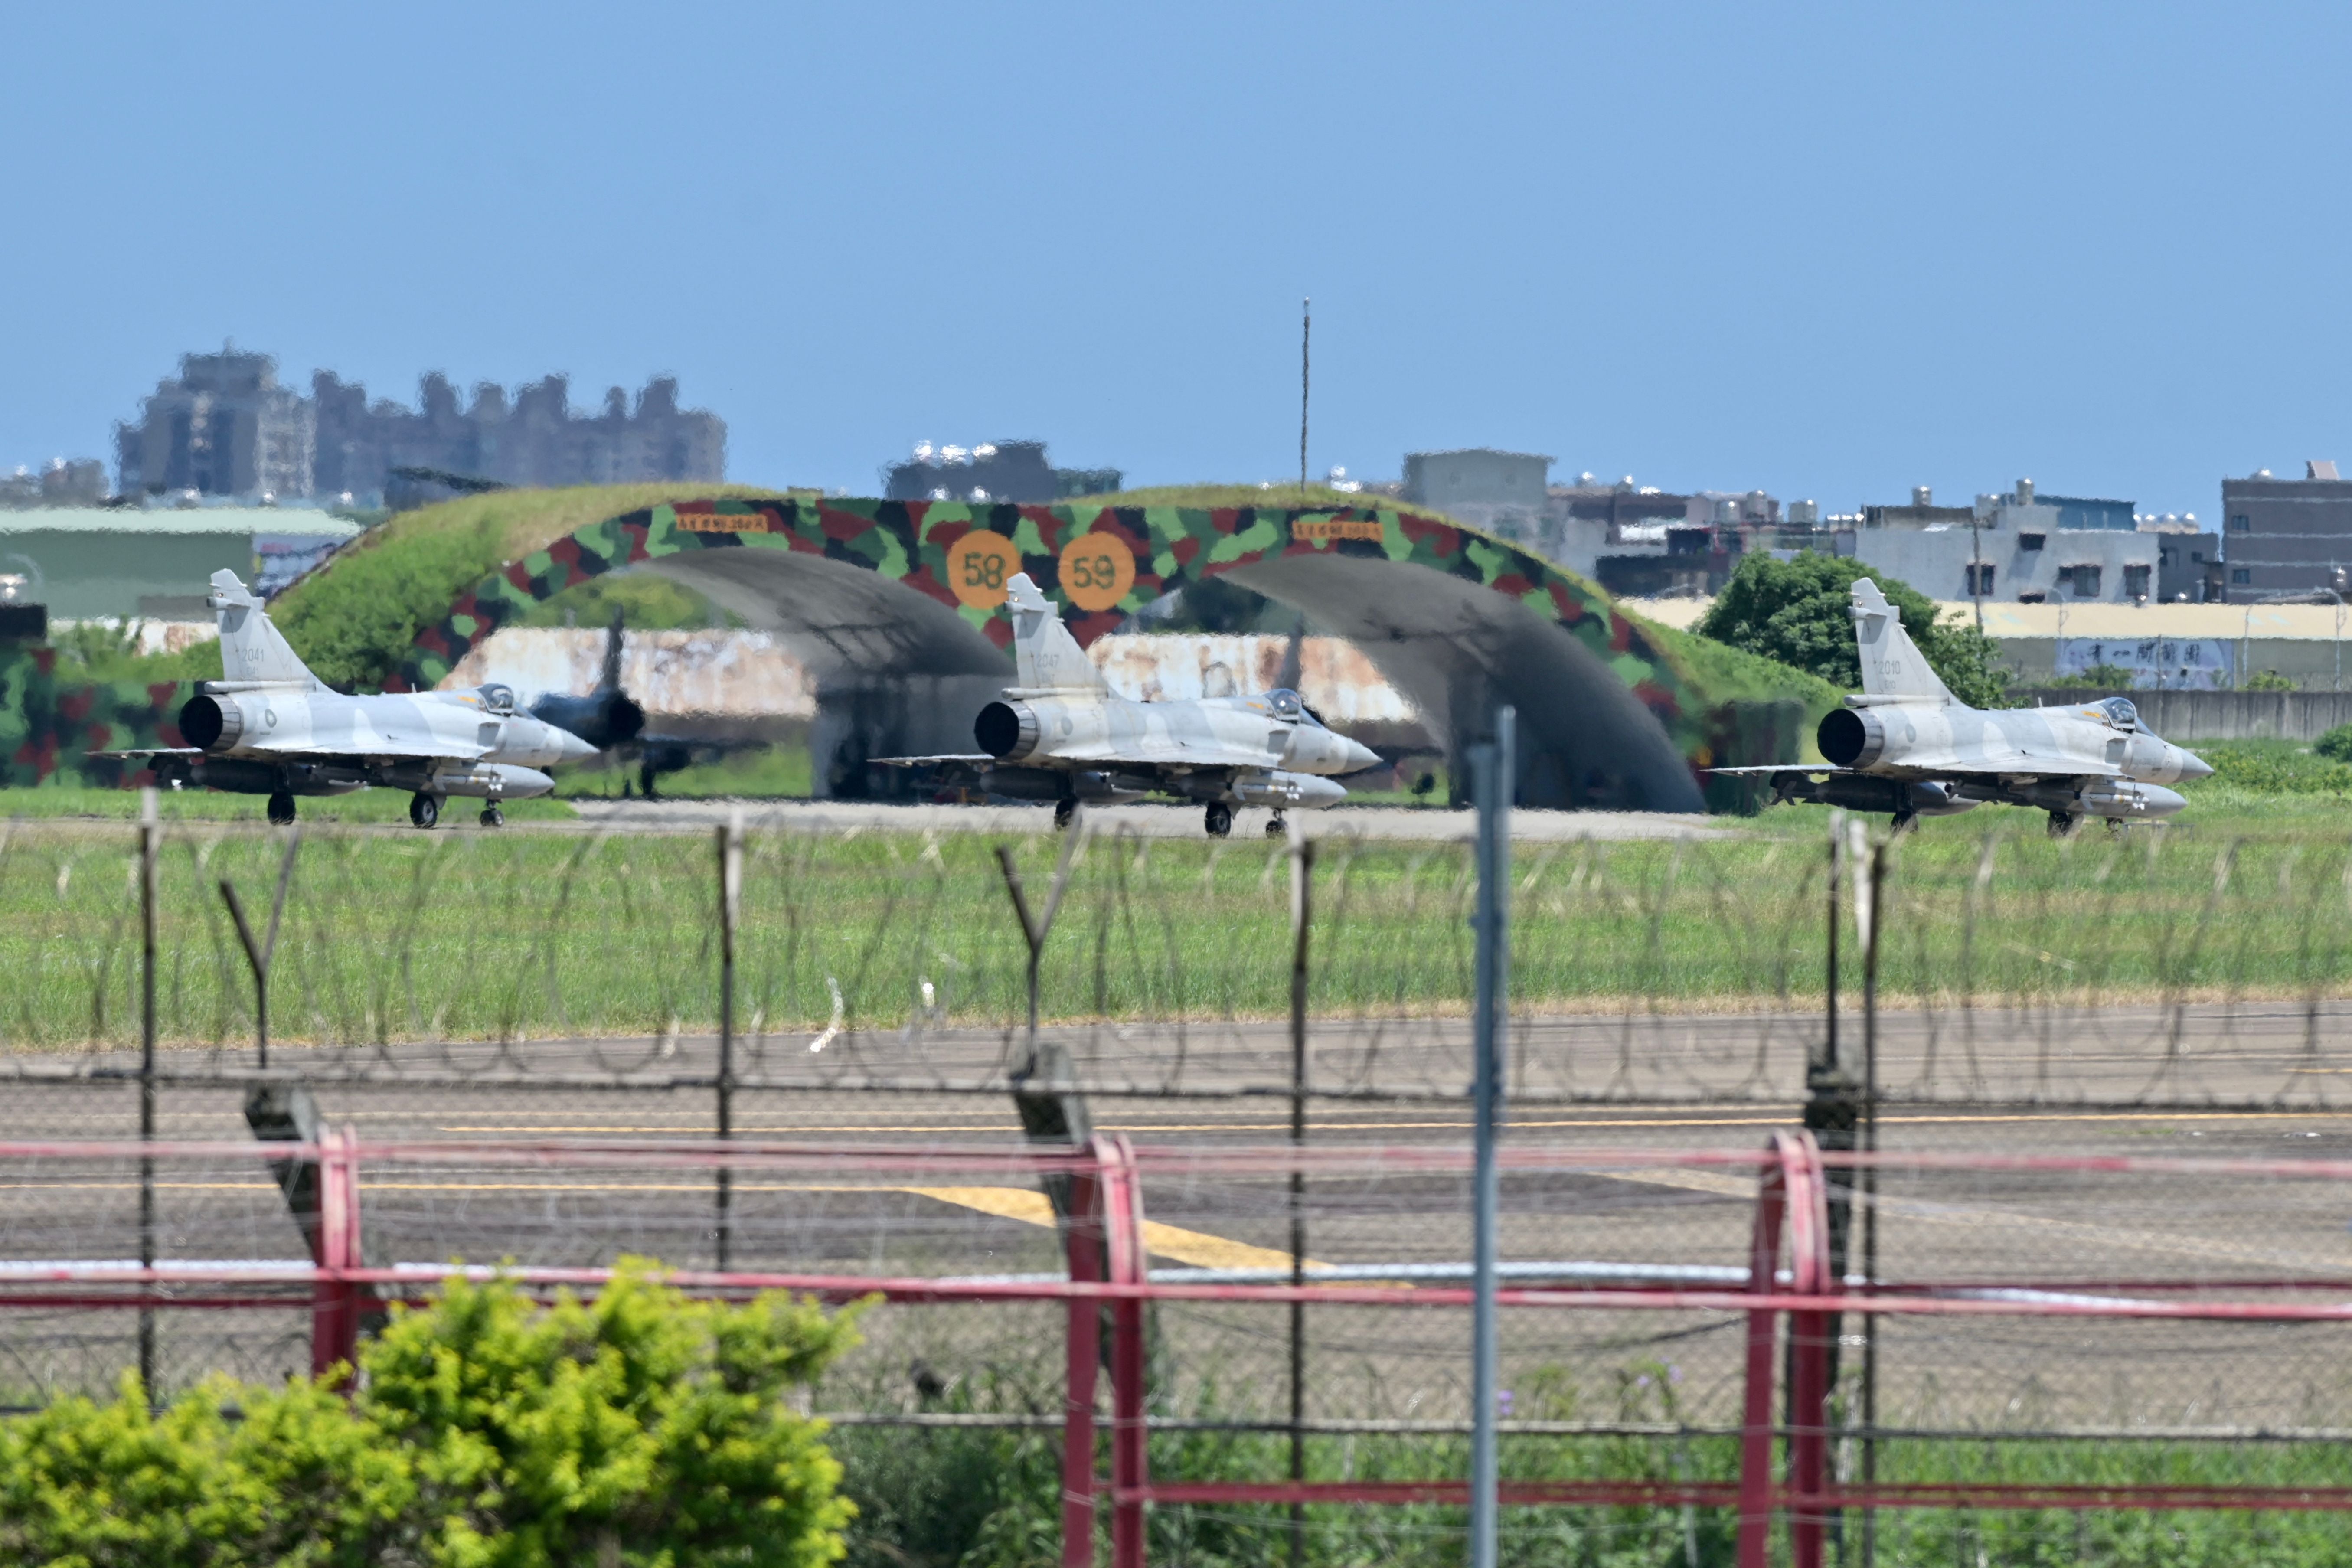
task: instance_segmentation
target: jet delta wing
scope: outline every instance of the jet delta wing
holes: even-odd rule
[[[1117,698],[1062,623],[1053,605],[1024,573],[1009,583],[1018,683],[983,708],[974,722],[978,753],[875,759],[884,764],[930,768],[941,780],[1016,798],[1055,801],[1057,824],[1066,824],[1077,802],[1121,802],[1156,794],[1204,803],[1206,829],[1214,837],[1229,834],[1234,805],[1270,805],[1276,815],[1268,832],[1280,832],[1284,810],[1333,805],[1348,793],[1337,778],[1381,764],[1372,751],[1326,728],[1293,690],[1223,699],[1138,702]]]
[[[2134,704],[2121,697],[2077,707],[1980,710],[1958,701],[1936,675],[1874,580],[1864,576],[1852,584],[1852,612],[1864,689],[1823,717],[1815,742],[1828,766],[1790,764],[1712,770],[1728,773],[1769,773],[1778,800],[1816,802],[1893,814],[1897,830],[1922,815],[1950,815],[1990,801],[2045,810],[2053,837],[2071,832],[2084,816],[2103,817],[2112,825],[2171,816],[2187,803],[2167,785],[2210,775],[2211,768],[2189,751],[2166,742],[2140,724]]]
[[[446,796],[482,798],[484,826],[502,824],[501,801],[546,794],[554,786],[544,767],[593,754],[593,748],[560,728],[513,711],[512,691],[497,684],[465,691],[348,697],[331,690],[304,666],[236,575],[226,569],[213,575],[208,601],[217,616],[225,679],[202,683],[177,716],[185,747],[97,754],[153,757],[158,778],[175,788],[190,785],[268,795],[269,819],[281,825],[295,820],[297,795],[332,795],[376,785],[412,790],[411,820],[421,828],[434,826]]]

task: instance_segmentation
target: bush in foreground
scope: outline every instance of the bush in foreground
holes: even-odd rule
[[[682,1568],[690,1563],[814,1568],[839,1559],[852,1507],[835,1494],[841,1470],[823,1444],[824,1426],[787,1410],[781,1398],[856,1342],[850,1317],[776,1294],[739,1306],[688,1301],[642,1267],[627,1268],[592,1302],[563,1296],[541,1310],[509,1283],[452,1281],[430,1308],[402,1312],[362,1356],[358,1390],[348,1402],[324,1383],[299,1378],[274,1390],[214,1380],[152,1415],[133,1379],[111,1404],[73,1399],[0,1428],[0,1561],[70,1568],[431,1564],[455,1568]]]

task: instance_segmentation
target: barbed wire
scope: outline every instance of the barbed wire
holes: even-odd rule
[[[1888,875],[1877,994],[1880,1093],[1889,1101],[2333,1104],[2352,1057],[2352,846],[2308,837],[2063,844],[1995,834],[1905,845]],[[718,1010],[716,857],[709,841],[680,836],[310,832],[301,840],[270,979],[276,1061],[313,1079],[573,1082],[709,1077]],[[1524,1100],[1790,1102],[1803,1094],[1806,1057],[1825,1029],[1830,907],[1820,844],[1771,838],[1545,845],[1514,871],[1512,1089]],[[976,836],[855,831],[749,835],[738,958],[735,1076],[744,1086],[998,1089],[1022,1056],[1024,940],[984,840]],[[1067,899],[1040,962],[1040,1010],[1085,1086],[1105,1094],[1288,1093],[1289,847],[1285,844],[1186,843],[1090,832],[1073,858]],[[1326,1097],[1446,1096],[1468,1082],[1468,849],[1336,837],[1320,842],[1309,943],[1310,1091]],[[0,844],[0,899],[16,984],[0,1017],[0,1053],[21,1079],[120,1070],[139,1036],[138,884],[130,838],[16,826]],[[159,859],[159,1031],[167,1075],[239,1074],[254,1066],[254,984],[217,889],[226,879],[258,898],[281,867],[281,840],[241,828],[172,826]],[[1841,992],[1849,1030],[1859,1030],[1859,943],[1848,911]],[[1013,846],[1032,880],[1049,880],[1055,841],[1035,836]]]

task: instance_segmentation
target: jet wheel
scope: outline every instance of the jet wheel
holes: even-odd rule
[[[499,827],[504,826],[505,821],[501,808],[498,804],[493,803],[485,805],[479,815],[479,823],[483,827]]]
[[[1074,800],[1065,799],[1056,802],[1054,810],[1054,824],[1056,829],[1066,829],[1074,818],[1076,804]]]
[[[1890,837],[1916,829],[1917,822],[1917,813],[1906,811],[1897,813],[1894,816],[1890,827]]]
[[[437,824],[440,802],[433,795],[420,791],[412,797],[409,815],[413,825],[420,829],[431,829]]]
[[[1232,810],[1223,802],[1213,802],[1206,806],[1204,826],[1209,837],[1221,838],[1227,837],[1232,829]]]
[[[1265,829],[1265,835],[1270,838],[1283,836],[1287,828],[1284,815],[1277,813],[1271,817]]]
[[[296,819],[297,813],[295,798],[289,791],[277,791],[268,795],[267,805],[268,821],[276,826],[291,825]]]
[[[2048,816],[2046,829],[2048,836],[2053,839],[2063,839],[2071,837],[2077,826],[2079,819],[2074,813],[2053,811]]]

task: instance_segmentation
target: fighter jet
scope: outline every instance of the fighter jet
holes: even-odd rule
[[[1129,701],[1114,696],[1043,593],[1024,573],[1009,582],[1018,684],[982,709],[973,726],[980,753],[875,759],[889,765],[935,768],[944,782],[971,784],[1000,796],[1055,802],[1055,825],[1067,826],[1077,803],[1123,803],[1156,794],[1202,802],[1208,835],[1225,837],[1236,805],[1269,805],[1276,814],[1268,834],[1281,832],[1286,809],[1329,806],[1348,794],[1336,778],[1381,764],[1372,751],[1326,728],[1294,690],[1202,700]]]
[[[530,715],[583,739],[600,752],[610,752],[622,758],[634,756],[638,771],[638,787],[646,799],[656,799],[657,777],[692,765],[772,744],[770,738],[755,734],[666,732],[647,731],[645,709],[625,691],[621,678],[624,646],[624,613],[616,606],[608,629],[599,685],[584,697],[548,692],[530,704]]]
[[[512,690],[496,684],[461,691],[349,697],[331,691],[305,667],[235,573],[215,573],[206,603],[216,612],[225,679],[203,682],[177,716],[185,746],[95,754],[152,757],[160,783],[268,795],[268,818],[280,826],[295,820],[297,795],[338,795],[373,785],[412,790],[410,821],[422,829],[435,826],[446,796],[480,798],[483,826],[502,825],[501,801],[546,795],[554,785],[544,767],[593,755],[595,748],[562,729],[515,711]]]
[[[1823,717],[1815,742],[1828,765],[1789,764],[1711,770],[1726,773],[1769,773],[1776,800],[1822,803],[1892,815],[1898,832],[1923,816],[1949,816],[1990,801],[2044,810],[2053,837],[2070,834],[2085,816],[2104,817],[2111,826],[2171,816],[2187,803],[2167,784],[2210,776],[2213,769],[2189,751],[2165,742],[2140,723],[2134,704],[2120,696],[2077,707],[1980,710],[1963,704],[1946,688],[1902,626],[1898,614],[1870,577],[1853,581],[1851,600],[1864,689]]]

